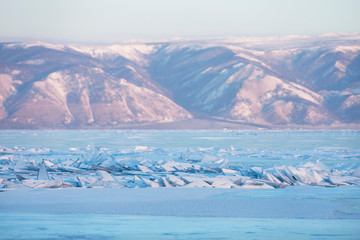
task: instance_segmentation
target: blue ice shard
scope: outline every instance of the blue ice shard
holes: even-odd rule
[[[37,179],[40,180],[50,180],[50,179],[47,172],[46,168],[46,164],[45,164],[44,160],[43,160],[40,166],[40,168],[38,172]]]

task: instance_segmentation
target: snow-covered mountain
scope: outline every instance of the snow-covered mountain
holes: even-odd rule
[[[153,43],[137,42],[107,45],[89,45],[53,44],[38,42],[0,43],[0,128],[37,128],[116,127],[141,123],[173,122],[197,118],[234,123],[249,124],[272,127],[281,126],[309,125],[313,126],[360,123],[360,34],[330,34],[315,37],[303,36],[245,38],[221,38],[209,40],[181,40]]]

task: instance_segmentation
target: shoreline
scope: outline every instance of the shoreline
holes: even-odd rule
[[[188,120],[171,122],[130,123],[118,124],[112,126],[92,125],[85,125],[79,126],[71,125],[55,127],[53,126],[46,127],[30,126],[20,126],[15,127],[7,124],[0,124],[0,131],[11,130],[185,130],[222,130],[257,131],[272,131],[276,130],[283,131],[334,131],[338,130],[340,131],[353,130],[357,131],[360,130],[360,123],[328,125],[321,125],[315,126],[307,125],[266,125],[259,123],[251,123],[231,121],[216,119],[192,119]]]

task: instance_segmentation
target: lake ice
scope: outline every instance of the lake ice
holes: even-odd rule
[[[10,229],[4,239],[68,238],[83,239],[109,238],[116,239],[235,239],[239,236],[259,239],[272,237],[278,239],[287,235],[297,239],[355,239],[360,234],[355,226],[360,223],[360,131],[167,131],[113,130],[28,131],[0,131],[0,200],[1,220],[0,229]],[[128,227],[127,235],[121,235],[125,230],[120,227],[114,232],[102,229],[97,236],[95,232],[76,235],[75,229],[59,234],[60,225],[84,221],[90,216],[89,226],[96,226],[96,219],[122,225],[129,215],[132,220]],[[38,221],[32,222],[28,219],[43,219],[50,219],[50,226],[44,230]],[[203,221],[211,225],[220,226],[217,232],[203,230]],[[145,223],[149,228],[143,230],[142,235],[133,229]],[[164,223],[164,228],[153,226],[151,219]],[[291,227],[283,228],[291,222],[296,233],[291,232]],[[257,228],[262,223],[270,232]],[[194,222],[193,229],[188,225],[188,221]],[[280,228],[277,233],[269,233],[276,228]],[[185,229],[176,228],[180,223]],[[246,229],[239,227],[246,224]]]

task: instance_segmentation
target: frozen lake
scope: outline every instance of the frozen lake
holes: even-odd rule
[[[1,239],[290,239],[358,239],[360,222],[360,131],[176,131],[104,130],[32,131],[10,130],[0,132],[0,221]]]
[[[326,164],[347,163],[359,163],[360,155],[360,131],[223,131],[219,130],[213,131],[206,130],[202,131],[160,130],[55,130],[33,131],[8,130],[0,132],[0,146],[11,147],[37,148],[38,154],[46,154],[46,150],[50,150],[49,155],[53,154],[72,155],[80,154],[90,146],[111,150],[132,149],[136,146],[146,146],[153,149],[168,150],[172,152],[186,151],[187,148],[194,151],[199,149],[206,154],[214,154],[217,150],[233,148],[237,150],[236,156],[229,159],[234,162],[258,164],[288,164],[293,165],[300,162],[320,160]],[[214,152],[205,152],[212,150]]]
[[[136,189],[124,188],[59,189],[49,190],[40,189],[34,190],[11,191],[0,193],[0,229],[2,233],[0,239],[335,239],[358,239],[360,220],[360,187],[338,187],[330,188],[302,186],[277,189],[218,189],[196,188],[140,188]]]
[[[244,149],[250,148],[266,150],[305,150],[323,148],[342,148],[346,149],[359,150],[360,146],[360,132],[351,130],[349,131],[250,131],[225,130],[150,130],[44,130],[40,131],[36,130],[4,130],[0,132],[0,145],[7,146],[27,146],[44,148],[67,149],[73,147],[85,148],[88,144],[93,144],[100,147],[119,148],[125,148],[140,145],[145,145],[150,147],[163,148],[186,147],[204,147],[227,148],[231,146]]]
[[[122,239],[126,240],[131,239],[141,240],[170,239],[202,239],[206,240],[215,239],[233,240],[242,239],[275,239],[282,240],[295,239],[299,240],[330,239],[338,240],[353,239],[359,239],[360,232],[359,227],[359,221],[351,220],[300,219],[282,219],[274,218],[270,219],[254,218],[216,218],[182,217],[144,216],[104,215],[95,214],[79,215],[66,215],[62,214],[54,215],[27,214],[9,215],[0,214],[1,219],[7,221],[0,223],[2,234],[1,239]]]

